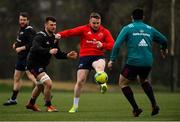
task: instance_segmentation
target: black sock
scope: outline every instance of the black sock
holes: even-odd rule
[[[137,105],[135,100],[134,97],[133,92],[129,86],[122,88],[122,91],[125,96],[130,103],[134,110],[137,110],[138,109],[138,105]]]
[[[14,89],[13,91],[13,95],[12,93],[11,99],[14,100],[17,98],[17,93],[18,95],[19,90],[15,91]]]
[[[36,98],[31,98],[30,100],[30,104],[34,105],[36,101]]]
[[[148,97],[151,102],[151,103],[153,107],[156,106],[156,101],[154,95],[153,90],[149,82],[146,82],[141,85],[144,91]]]
[[[51,106],[51,104],[52,106],[51,101],[46,101],[45,104],[45,106]]]

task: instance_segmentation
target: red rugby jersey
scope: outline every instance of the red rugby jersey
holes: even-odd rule
[[[57,33],[61,35],[61,38],[71,37],[74,36],[79,36],[80,38],[80,57],[85,56],[93,56],[104,55],[104,50],[111,50],[113,46],[114,42],[114,40],[110,32],[105,28],[101,25],[99,29],[95,32],[90,26],[89,24],[81,26],[75,28],[66,30]],[[103,45],[101,49],[97,48],[97,41],[100,41]]]

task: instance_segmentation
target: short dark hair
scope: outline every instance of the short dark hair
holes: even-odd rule
[[[133,19],[135,20],[139,20],[143,19],[143,12],[144,14],[143,9],[139,8],[135,9],[132,13]]]
[[[50,16],[48,16],[47,18],[46,16],[45,23],[47,23],[49,21],[56,22],[56,19],[54,17]]]
[[[26,17],[29,21],[29,14],[26,12],[20,12],[19,16],[21,16]]]
[[[92,18],[101,19],[101,18],[100,14],[96,12],[92,12],[90,15],[90,20]]]

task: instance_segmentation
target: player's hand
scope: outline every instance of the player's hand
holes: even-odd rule
[[[13,43],[12,47],[15,51],[16,46],[14,45],[17,43]]]
[[[75,51],[72,51],[68,53],[67,56],[68,58],[73,59],[77,59],[78,55],[79,54]]]
[[[55,39],[54,43],[58,42],[61,38],[61,35],[59,34],[55,34]]]
[[[165,59],[166,58],[168,53],[168,49],[163,50],[163,49],[160,50],[162,58]]]
[[[97,48],[102,48],[103,44],[99,41],[97,41]]]
[[[61,39],[61,35],[59,34],[55,34],[55,39],[60,40]]]
[[[58,49],[57,48],[54,48],[50,49],[49,53],[53,55],[55,55],[58,51]]]
[[[22,51],[23,50],[25,50],[25,46],[21,46],[23,47],[19,47],[14,50],[18,53]]]
[[[112,69],[114,61],[113,63],[113,61],[109,61],[108,63],[108,67],[111,71]]]

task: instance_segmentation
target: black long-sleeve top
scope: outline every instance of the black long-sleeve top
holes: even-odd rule
[[[26,48],[26,49],[21,51],[21,52],[18,53],[18,58],[21,59],[26,59],[31,46],[32,46],[32,42],[34,37],[36,33],[32,26],[27,26],[24,28],[20,28],[20,31],[19,29],[15,44],[15,48],[22,47],[20,46],[25,46]]]
[[[45,30],[43,31],[38,32],[34,38],[31,49],[30,50],[28,57],[28,65],[32,67],[37,66],[41,66],[46,67],[49,63],[52,55],[49,53],[50,49],[55,48],[59,49],[58,50],[57,54],[53,56],[55,56],[58,59],[67,59],[67,53],[61,51],[59,47],[58,46],[58,42],[55,43],[55,35],[49,36],[46,32]]]

